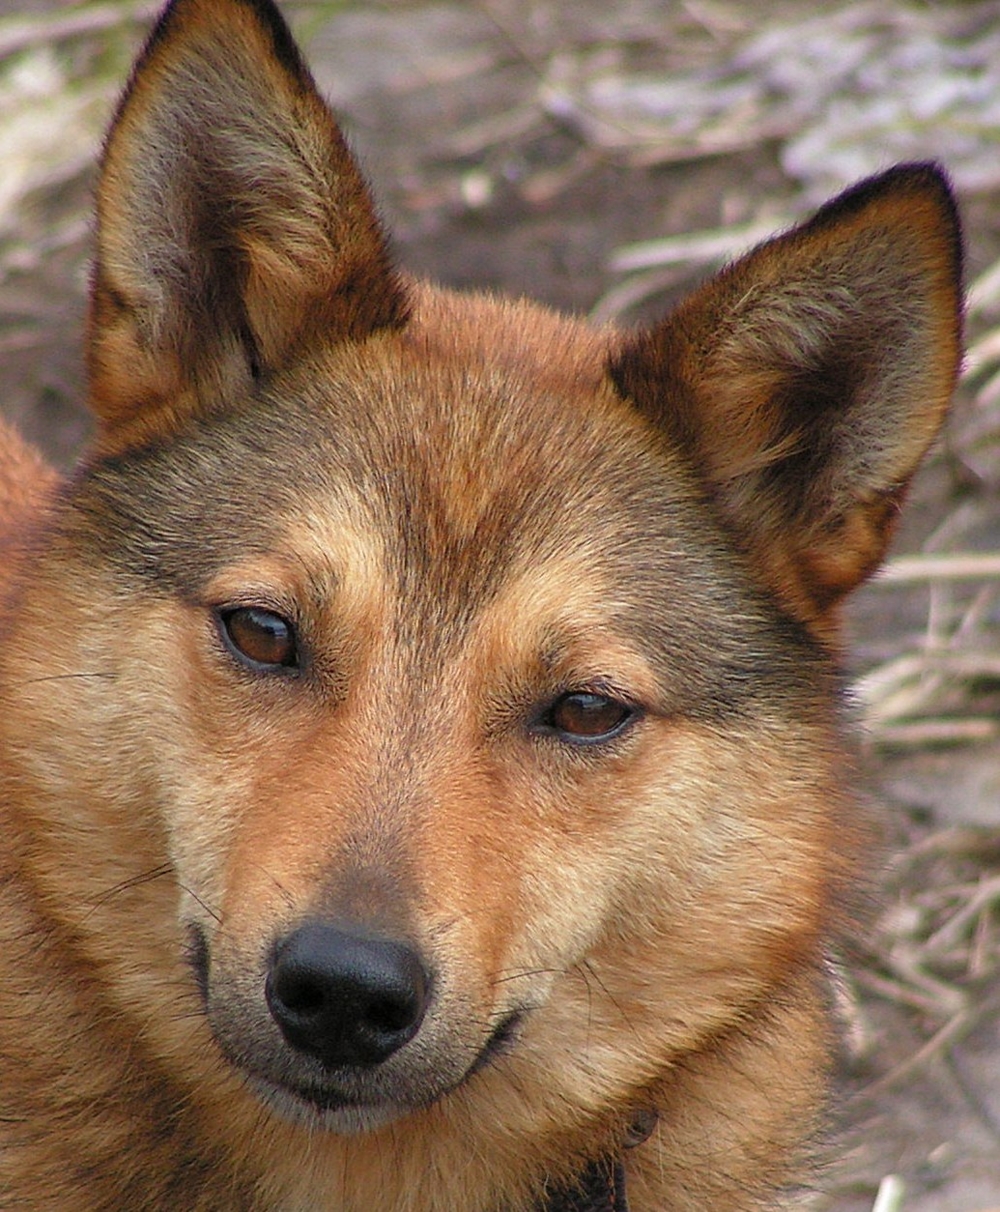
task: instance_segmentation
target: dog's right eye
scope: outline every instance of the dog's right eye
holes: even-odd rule
[[[219,616],[222,632],[228,646],[238,658],[258,669],[295,668],[300,661],[294,626],[279,614],[259,607],[238,607],[220,611]]]

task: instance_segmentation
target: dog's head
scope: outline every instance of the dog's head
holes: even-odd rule
[[[22,776],[76,807],[74,834],[37,821],[46,880],[71,860],[91,885],[76,927],[87,936],[143,897],[173,898],[169,921],[135,909],[133,960],[94,943],[99,962],[147,972],[159,999],[200,997],[220,1052],[280,1114],[351,1132],[453,1097],[487,1097],[498,1123],[555,1125],[631,1102],[671,1061],[730,1025],[815,952],[850,851],[832,653],[840,601],[882,558],[904,487],[940,424],[958,360],[958,243],[953,206],[939,172],[907,166],[862,185],[721,273],[658,326],[637,335],[597,330],[530,305],[429,289],[395,273],[359,171],[268,0],[175,0],[155,31],[121,105],[104,154],[89,343],[96,449],[68,490],[13,633],[23,705]],[[182,980],[176,960],[186,934],[193,963]]]

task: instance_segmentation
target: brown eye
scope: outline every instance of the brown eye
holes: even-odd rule
[[[234,653],[254,666],[268,668],[279,667],[290,668],[298,665],[298,652],[294,629],[286,619],[274,612],[256,607],[240,607],[221,612],[219,617],[224,635]]]
[[[542,721],[544,726],[562,735],[565,739],[583,742],[601,741],[617,734],[636,713],[629,705],[607,696],[586,692],[574,692],[563,695],[552,704]]]

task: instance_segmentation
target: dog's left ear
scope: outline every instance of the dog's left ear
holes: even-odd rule
[[[126,88],[106,144],[98,187],[97,249],[92,284],[89,351],[92,407],[100,422],[104,447],[113,449],[156,433],[188,413],[225,406],[250,388],[255,377],[279,367],[314,339],[356,339],[403,322],[408,308],[363,178],[272,0],[171,0],[156,26]]]
[[[812,220],[758,248],[699,289],[658,327],[624,339],[609,363],[612,380],[687,456],[761,584],[818,635],[833,638],[836,605],[883,557],[907,482],[940,427],[961,361],[961,243],[955,205],[943,175],[932,165],[909,165],[862,183],[821,209]]]

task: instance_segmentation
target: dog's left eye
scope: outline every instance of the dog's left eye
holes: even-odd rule
[[[253,666],[263,668],[293,668],[298,665],[299,653],[293,625],[279,614],[259,607],[239,607],[220,611],[219,618],[224,635],[234,653]]]
[[[620,733],[636,714],[635,709],[622,701],[600,694],[579,691],[564,694],[551,705],[541,718],[542,726],[571,741],[585,743],[606,740]]]

